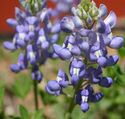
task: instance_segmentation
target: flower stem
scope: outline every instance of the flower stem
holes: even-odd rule
[[[75,101],[74,103],[76,93],[77,93],[82,84],[83,80],[82,78],[80,81],[79,79],[79,82],[77,86],[75,88],[74,94],[71,100],[71,102],[69,107],[68,112],[70,115],[69,119],[71,119],[71,114],[75,106]]]
[[[35,80],[33,80],[34,90],[34,99],[35,105],[35,109],[38,110],[38,82]]]

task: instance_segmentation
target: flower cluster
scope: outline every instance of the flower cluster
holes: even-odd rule
[[[58,40],[58,38],[60,30],[60,24],[58,23],[57,22],[52,24],[51,21],[51,9],[48,9],[44,6],[41,11],[34,15],[30,10],[31,9],[25,9],[27,10],[23,11],[18,8],[16,8],[15,13],[15,19],[11,18],[7,20],[7,22],[8,24],[16,29],[16,33],[15,34],[12,42],[10,41],[5,41],[3,45],[4,45],[5,48],[11,51],[15,51],[19,49],[21,49],[22,53],[21,51],[20,55],[19,55],[17,64],[12,64],[10,68],[11,68],[12,71],[16,73],[20,72],[20,71],[28,68],[31,67],[32,71],[32,78],[39,81],[40,82],[41,81],[43,76],[42,75],[41,71],[39,70],[39,66],[43,64],[49,58],[53,57],[53,55],[52,44]]]
[[[50,94],[58,96],[62,94],[67,94],[63,90],[69,86],[72,86],[74,90],[73,102],[75,100],[76,104],[79,104],[83,112],[87,112],[89,109],[89,102],[96,102],[100,101],[103,97],[103,92],[95,92],[93,85],[98,85],[107,88],[111,86],[114,80],[110,77],[103,77],[103,68],[115,65],[119,59],[118,55],[108,55],[108,48],[117,49],[121,48],[123,45],[123,38],[118,36],[112,36],[112,29],[116,24],[117,18],[114,12],[112,11],[108,14],[107,8],[103,3],[97,8],[95,3],[91,0],[83,0],[79,3],[78,1],[70,0],[50,0],[56,3],[56,8],[55,10],[47,8],[46,0],[19,0],[21,4],[26,10],[23,11],[16,7],[15,14],[15,19],[11,18],[6,21],[10,26],[15,28],[16,32],[14,36],[13,41],[5,41],[3,45],[7,49],[11,51],[15,51],[20,49],[22,52],[19,54],[17,63],[10,66],[11,70],[16,73],[26,69],[31,68],[32,72],[32,79],[40,82],[44,76],[40,70],[40,66],[44,64],[48,58],[52,58],[54,57],[59,58],[65,61],[69,61],[69,71],[70,79],[64,71],[60,69],[58,72],[56,80],[50,80],[44,89]],[[61,31],[65,32],[69,35],[66,36],[62,45],[56,44],[57,39],[58,41],[59,34]],[[71,9],[72,16],[65,17],[59,22],[59,16],[61,12],[69,12]],[[78,6],[76,7],[72,7],[72,3],[77,2]],[[57,18],[54,22],[53,17]]]
[[[63,45],[54,44],[53,46],[55,54],[61,59],[63,60],[70,61],[69,70],[69,72],[71,79],[70,81],[65,72],[60,69],[57,78],[53,81],[49,81],[46,87],[46,91],[50,94],[58,95],[63,94],[63,88],[65,88],[72,85],[75,89],[75,97],[76,103],[80,105],[82,111],[84,112],[88,111],[89,107],[89,102],[97,102],[102,99],[103,95],[103,93],[99,92],[94,92],[93,85],[98,85],[107,88],[111,86],[113,82],[112,78],[103,76],[103,68],[106,68],[107,66],[111,66],[117,63],[119,59],[118,55],[110,55],[109,56],[107,47],[115,49],[121,48],[123,45],[123,38],[118,36],[113,36],[112,33],[112,29],[115,25],[117,20],[115,13],[111,11],[108,16],[108,11],[106,6],[103,4],[101,4],[98,9],[93,1],[89,0],[82,0],[80,4],[75,8],[74,6],[72,9],[72,16],[63,18],[60,23],[61,30],[69,34],[65,39]]]

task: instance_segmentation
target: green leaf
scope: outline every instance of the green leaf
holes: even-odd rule
[[[49,94],[42,90],[40,90],[40,93],[41,99],[45,105],[49,104],[53,104],[57,102],[57,97],[53,96],[54,95],[49,95]]]
[[[53,113],[54,119],[64,119],[65,114],[63,113],[65,113],[65,109],[64,109],[63,105],[59,104],[61,103],[56,103],[58,104],[53,105]]]
[[[22,119],[19,117],[13,117],[10,119]]]
[[[21,119],[30,119],[29,113],[25,107],[21,105],[20,105],[19,109],[20,111]]]
[[[120,49],[119,48],[118,53],[122,59],[125,55],[125,48],[124,47]]]
[[[74,109],[73,110],[72,114],[71,115],[72,119],[97,119],[95,118],[96,110],[97,107],[93,107],[91,103],[91,107],[88,112],[84,113],[84,111],[83,113],[79,105],[76,105]],[[94,104],[94,106],[95,106],[95,105]]]
[[[21,98],[25,98],[30,91],[32,84],[32,80],[28,74],[26,75],[27,74],[23,75],[25,74],[19,74],[18,76],[18,80],[17,78],[12,86],[12,92],[14,92],[16,96],[17,96]]]
[[[117,83],[120,85],[125,86],[125,75],[121,75],[117,74]]]
[[[110,99],[111,100],[104,98],[106,99],[101,100],[103,101],[99,103],[99,108],[102,109],[107,109],[112,106],[112,100]]]
[[[0,87],[0,109],[4,108],[3,107],[4,95],[4,88],[2,87]]]
[[[71,115],[72,119],[82,119],[84,116],[84,114],[81,110],[79,106],[76,106],[73,111]]]
[[[110,113],[109,113],[108,117],[109,115],[108,119],[121,119],[121,115],[118,113],[112,113],[114,112]]]
[[[120,95],[114,99],[115,103],[120,104],[125,104],[125,96],[124,95]]]
[[[44,110],[43,112],[43,109],[39,109],[41,110],[36,111],[34,115],[33,119],[44,119],[43,114]]]

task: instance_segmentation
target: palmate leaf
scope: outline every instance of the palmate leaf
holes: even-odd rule
[[[15,95],[21,98],[25,98],[30,91],[32,84],[32,80],[28,74],[19,74],[17,79],[15,79],[15,81],[13,85],[12,86],[12,93],[13,91]]]
[[[53,104],[57,102],[57,98],[55,96],[51,95],[50,95],[44,91],[42,90],[40,90],[40,93],[41,99],[45,105],[49,104]]]
[[[30,119],[29,113],[25,107],[21,105],[20,105],[19,109],[20,111],[21,119]]]
[[[58,103],[52,106],[53,111],[53,115],[54,119],[64,119],[65,113],[66,110],[64,108],[62,104]]]
[[[43,116],[44,110],[42,109],[40,109],[36,111],[33,116],[33,119],[45,119]]]

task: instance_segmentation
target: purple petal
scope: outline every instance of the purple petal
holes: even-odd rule
[[[19,25],[16,27],[16,31],[19,32],[25,32],[26,30],[24,26],[23,25]]]
[[[85,112],[87,112],[89,109],[89,104],[87,103],[82,103],[80,106],[82,111]]]
[[[104,77],[100,80],[99,84],[100,86],[105,87],[107,88],[111,86],[113,82],[112,78],[108,77]]]
[[[15,19],[9,18],[11,19],[7,19],[7,23],[11,26],[13,27],[14,25],[14,27],[18,25],[18,23]]]
[[[104,94],[100,92],[93,94],[89,97],[89,101],[92,102],[97,102],[101,100],[103,98]]]
[[[106,27],[105,23],[101,20],[97,23],[96,28],[97,29],[99,33],[105,33]]]
[[[19,45],[21,47],[25,47],[26,45],[25,41],[23,40],[19,40],[21,39],[17,40],[17,45]]]
[[[53,91],[57,91],[61,89],[58,83],[56,82],[58,81],[52,80],[50,81],[49,81],[47,85],[49,89]]]
[[[72,55],[79,56],[81,53],[80,49],[76,46],[74,46],[71,50],[71,52],[74,54]]]
[[[116,24],[117,20],[117,16],[116,16],[115,12],[111,11],[104,21],[106,25],[109,25],[112,29]]]
[[[109,47],[116,49],[121,48],[123,45],[123,41],[125,40],[121,37],[114,37],[111,42],[110,41]]]
[[[71,58],[72,56],[69,50],[65,48],[65,49],[58,45],[54,44],[53,48],[54,48],[55,53],[62,59],[67,60]]]
[[[47,85],[45,88],[46,92],[52,95],[55,95],[55,92],[50,90]]]
[[[59,36],[58,34],[55,34],[51,37],[50,42],[53,43],[54,43],[58,40]]]
[[[27,17],[26,22],[27,20],[28,24],[34,25],[38,25],[39,21],[38,21],[37,17],[31,16],[33,17]]]
[[[75,16],[73,17],[73,21],[74,23],[76,28],[82,28],[83,27],[83,23],[81,19],[77,16]]]
[[[64,17],[61,22],[60,25],[61,29],[66,32],[72,32],[74,30],[75,26],[71,18]]]
[[[90,60],[92,61],[96,61],[97,59],[97,57],[92,53],[90,53]]]
[[[79,81],[79,77],[75,75],[74,74],[71,78],[71,81],[73,85],[77,85]]]
[[[107,65],[110,66],[114,65],[118,62],[119,58],[119,56],[117,55],[112,55],[114,56],[110,56],[107,61]]]
[[[100,4],[99,9],[100,13],[99,14],[100,17],[104,17],[107,16],[108,11],[106,6],[104,4]]]
[[[85,90],[82,90],[81,95],[84,96],[88,96],[89,95],[89,91],[87,89],[83,89]]]
[[[100,66],[105,67],[107,63],[107,59],[104,57],[100,57],[100,59],[99,57],[97,61]]]
[[[44,41],[41,46],[42,46],[43,49],[48,49],[49,47],[49,42],[48,41]]]
[[[16,50],[16,49],[15,45],[11,42],[9,41],[5,41],[3,44],[4,48],[5,48],[12,51]]]
[[[10,67],[11,71],[16,73],[20,72],[20,67],[16,64],[12,64]]]
[[[61,24],[57,23],[52,27],[51,31],[52,33],[56,33],[60,32],[61,28],[60,29],[60,25]]]
[[[65,81],[63,80],[59,82],[59,85],[64,88],[66,88],[68,85],[68,81]]]

